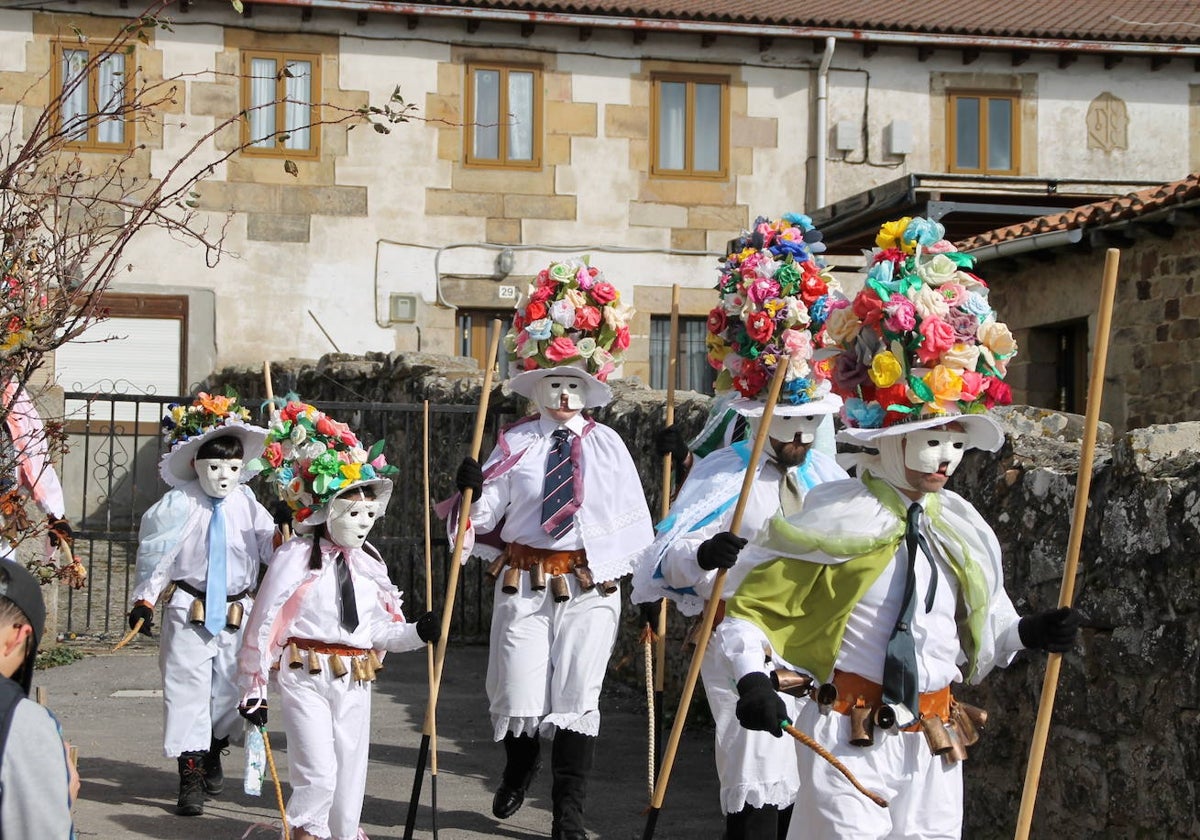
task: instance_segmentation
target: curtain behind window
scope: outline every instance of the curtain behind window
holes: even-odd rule
[[[307,150],[311,148],[311,135],[312,63],[308,61],[291,61],[286,64],[290,74],[286,76],[285,132],[289,135],[283,146],[289,149]]]
[[[250,145],[257,148],[273,148],[273,141],[271,135],[276,131],[275,106],[276,74],[276,60],[268,58],[251,58],[249,87],[250,93],[250,108],[248,112]]]

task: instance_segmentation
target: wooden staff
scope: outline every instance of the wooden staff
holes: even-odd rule
[[[653,797],[658,759],[657,747],[661,742],[663,714],[666,662],[667,598],[662,598],[659,602],[658,614],[653,639],[647,641],[647,645],[653,644],[654,658],[652,705],[648,708],[651,761],[648,762],[648,788]],[[673,284],[672,289],[667,366],[667,388],[665,412],[665,424],[668,428],[674,424],[674,408],[677,373],[678,329],[680,288],[678,284]],[[670,512],[671,501],[673,456],[668,452],[662,458],[662,485],[659,522],[665,520]],[[646,680],[651,682],[651,673],[647,671]]]
[[[724,583],[728,569],[718,569],[701,621],[695,649],[683,689],[679,705],[659,774],[642,839],[649,840],[653,835],[690,703],[701,668],[703,658],[714,623],[715,615],[722,598]],[[768,397],[754,441],[749,461],[729,530],[737,535],[758,469],[759,461],[767,439],[771,419],[789,364],[787,356],[780,356],[775,373],[770,383]]]
[[[431,801],[434,838],[437,838],[437,796],[436,710],[432,702],[433,696],[432,688],[435,678],[435,647],[430,643],[427,647],[427,666],[430,691],[422,737],[406,819],[404,837],[411,838],[414,829],[427,755],[429,761],[431,784]],[[430,513],[431,498],[429,476],[429,401],[425,400],[423,406],[423,491],[424,505],[423,514],[425,549],[425,602],[427,610],[432,608],[432,549]]]
[[[447,576],[445,601],[443,606],[440,635],[435,654],[433,678],[431,682],[424,731],[429,732],[432,740],[433,726],[449,634],[449,630],[457,588],[466,534],[470,521],[470,507],[473,500],[473,490],[468,488],[462,491],[458,512],[458,524],[454,548]],[[494,319],[490,324],[491,338],[469,457],[478,461],[486,422],[486,417],[502,326],[500,319]],[[419,798],[419,780],[422,774],[418,774],[414,780],[414,794],[410,803],[410,810],[414,807],[412,802]],[[407,825],[404,840],[411,840],[413,834]],[[422,750],[428,752],[428,743],[423,737]],[[418,756],[418,764],[424,764],[425,754]]]
[[[290,830],[287,818],[285,805],[282,793],[282,789],[270,743],[269,735],[265,726],[259,727],[264,743],[264,749],[270,773],[275,787],[277,799],[277,806],[280,812],[283,825],[283,837],[290,837]]]
[[[1071,606],[1081,544],[1084,530],[1102,397],[1110,328],[1116,288],[1120,250],[1111,247],[1106,254],[1095,342],[1095,351],[1088,389],[1085,427],[1075,493],[1075,500],[1068,546],[1058,604],[1059,608]],[[1029,834],[1057,687],[1062,654],[1048,653],[1047,664],[1024,784],[1015,838],[1025,840]]]

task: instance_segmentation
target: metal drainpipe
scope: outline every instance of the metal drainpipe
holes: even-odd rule
[[[831,36],[825,39],[825,47],[817,73],[816,136],[816,161],[814,180],[814,209],[824,207],[826,203],[826,164],[828,141],[828,111],[827,107],[828,91],[828,74],[837,39]]]

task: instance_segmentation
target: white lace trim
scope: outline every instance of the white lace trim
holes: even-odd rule
[[[501,741],[510,733],[518,737],[522,735],[533,736],[537,734],[541,720],[541,716],[523,717],[514,717],[499,715],[492,715],[493,731],[493,740],[497,742]]]
[[[545,716],[541,721],[540,731],[543,736],[552,736],[557,729],[564,729],[584,735],[594,737],[598,736],[600,727],[600,714],[598,710],[592,710],[581,714],[574,712],[557,713]]]
[[[758,808],[768,805],[784,808],[793,804],[798,790],[798,785],[780,781],[774,781],[732,786],[728,788],[721,788],[720,795],[722,812],[726,814],[736,813],[748,806]]]

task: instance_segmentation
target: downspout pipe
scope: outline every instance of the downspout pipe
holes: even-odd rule
[[[826,177],[828,146],[828,75],[836,44],[836,38],[831,36],[825,38],[825,47],[817,73],[816,130],[814,186],[813,192],[814,208],[820,208],[826,206]]]

